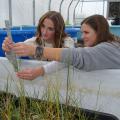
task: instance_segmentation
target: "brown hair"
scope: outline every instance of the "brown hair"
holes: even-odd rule
[[[65,24],[63,18],[59,12],[53,11],[49,11],[46,13],[40,18],[37,29],[37,34],[36,32],[37,37],[36,40],[37,44],[41,45],[41,27],[43,23],[43,21],[47,18],[51,20],[52,20],[53,23],[55,28],[55,37],[54,46],[55,48],[62,47],[63,47],[63,42],[64,44],[63,38],[67,36],[68,35],[64,32],[65,28]]]
[[[115,41],[115,40],[120,42],[118,39],[115,39],[115,35],[111,34],[109,30],[109,25],[107,21],[104,17],[105,16],[99,15],[95,14],[97,15],[93,15],[89,17],[88,17],[81,22],[81,26],[83,24],[87,24],[92,28],[94,29],[97,35],[97,37],[96,44],[94,45],[101,43],[102,42],[110,42]]]

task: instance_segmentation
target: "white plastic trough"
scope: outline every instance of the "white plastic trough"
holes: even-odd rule
[[[72,88],[72,92],[71,97],[74,96],[74,98],[76,98],[78,102],[80,107],[88,109],[95,110],[102,112],[109,113],[114,115],[120,119],[120,69],[99,70],[98,71],[86,72],[81,70],[73,69],[73,67],[70,71],[70,80]],[[12,66],[6,58],[2,57],[0,57],[0,90],[5,91],[7,84],[7,80],[8,82],[9,88],[9,92],[19,95],[19,89],[18,91],[20,81],[22,81],[22,82],[24,86],[26,96],[32,97],[36,97],[40,99],[44,93],[46,88],[51,84],[52,88],[56,85],[61,84],[60,88],[61,100],[64,104],[66,97],[66,89],[67,73],[68,69],[66,68],[57,72],[50,74],[46,75],[43,77],[39,77],[36,79],[32,81],[26,80],[21,80],[17,78],[14,71]],[[47,64],[45,62],[30,60],[22,60],[21,65],[23,67],[32,67],[39,66],[43,64]]]

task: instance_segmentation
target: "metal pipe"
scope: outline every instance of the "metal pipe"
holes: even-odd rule
[[[51,1],[53,0],[49,0],[48,12],[49,11],[51,10]]]
[[[60,3],[59,11],[61,14],[61,10],[62,6],[64,0],[62,0]]]
[[[103,17],[104,15],[104,10],[105,0],[103,0]]]
[[[12,26],[12,0],[8,0],[9,10],[9,18],[10,26]]]
[[[73,13],[73,23],[75,26],[75,15],[76,9],[80,1],[81,0],[78,0],[75,6]]]
[[[33,0],[33,24],[35,27],[35,0]]]
[[[68,7],[67,17],[67,21],[69,24],[69,13],[70,7],[72,3],[74,0],[71,0],[71,1]]]

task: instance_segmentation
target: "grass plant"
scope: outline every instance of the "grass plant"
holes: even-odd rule
[[[85,111],[77,107],[73,107],[73,106],[77,106],[79,104],[77,98],[74,98],[74,95],[72,96],[73,91],[71,83],[71,79],[70,75],[71,75],[70,71],[70,67],[68,66],[67,76],[66,91],[66,100],[65,104],[61,103],[61,100],[60,85],[58,81],[57,84],[53,84],[51,79],[48,82],[48,84],[41,99],[37,98],[36,96],[40,96],[35,93],[34,92],[36,98],[32,98],[28,96],[26,96],[26,92],[24,88],[23,80],[19,80],[16,85],[19,93],[19,95],[17,96],[13,94],[8,92],[10,87],[8,84],[11,82],[7,82],[6,88],[5,90],[0,92],[0,119],[3,120],[98,120],[97,117],[98,116],[92,116],[92,117],[85,113]],[[70,101],[72,104],[72,106],[70,106]],[[9,76],[8,79],[7,81],[9,81]],[[56,79],[55,81],[57,81],[57,76]],[[99,89],[100,91],[100,87],[99,85]],[[98,94],[97,98],[98,100],[98,96],[99,96]]]

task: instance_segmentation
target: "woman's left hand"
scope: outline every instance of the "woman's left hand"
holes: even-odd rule
[[[35,55],[36,46],[34,45],[28,45],[24,43],[20,42],[19,43],[15,43],[13,46],[12,50],[14,51],[17,56],[31,56]]]
[[[23,70],[16,73],[16,74],[19,78],[29,80],[33,80],[39,76],[45,75],[44,74],[44,69],[41,67],[37,68],[27,68]]]

